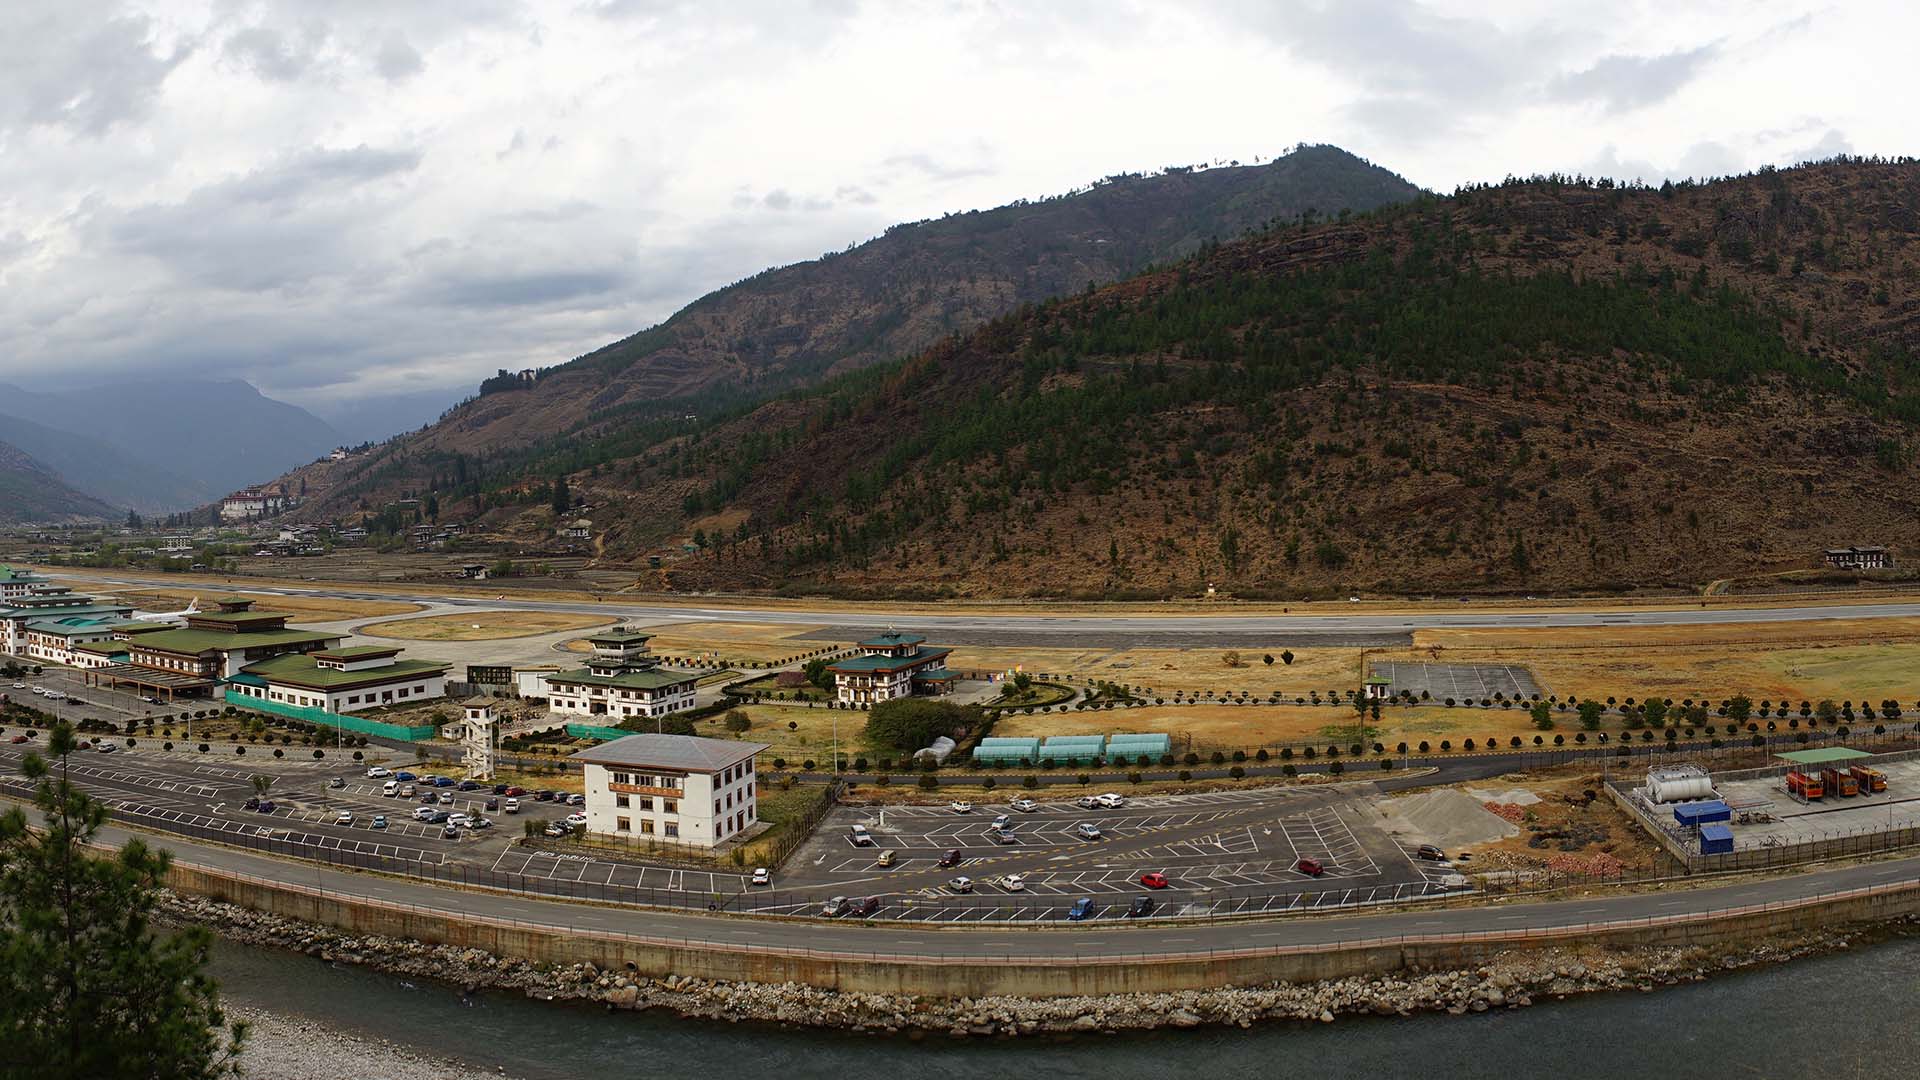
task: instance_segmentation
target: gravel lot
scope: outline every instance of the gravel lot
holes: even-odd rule
[[[426,1056],[396,1044],[344,1034],[302,1018],[273,1013],[230,1002],[225,1006],[230,1018],[247,1021],[251,1029],[242,1059],[244,1076],[258,1080],[312,1080],[317,1077],[364,1077],[373,1080],[499,1080],[507,1074]]]

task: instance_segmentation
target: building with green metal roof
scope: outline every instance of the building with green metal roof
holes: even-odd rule
[[[226,682],[233,693],[270,702],[343,714],[384,706],[411,704],[445,697],[445,674],[451,665],[445,662],[396,659],[401,649],[376,645],[282,655],[249,664]]]
[[[890,631],[860,641],[863,655],[837,661],[827,667],[835,679],[837,700],[845,704],[861,707],[917,693],[944,693],[952,686],[953,678],[943,665],[951,649],[923,647],[924,637]]]
[[[698,674],[663,669],[649,654],[650,635],[620,626],[587,638],[595,651],[582,668],[550,674],[545,678],[551,710],[557,714],[622,718],[657,717],[694,707]]]
[[[285,626],[290,614],[252,611],[252,601],[232,596],[216,601],[216,610],[186,614],[184,627],[147,631],[127,626],[116,631],[115,639],[127,642],[129,661],[90,671],[88,680],[107,686],[129,685],[165,694],[168,700],[181,693],[211,693],[219,683],[234,678],[249,666],[284,655],[315,653],[334,648],[346,638],[343,633],[305,630]]]

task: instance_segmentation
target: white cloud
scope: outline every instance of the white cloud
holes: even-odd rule
[[[647,326],[713,287],[871,237],[891,223],[1062,192],[1104,175],[1180,163],[1271,155],[1298,141],[1333,141],[1433,188],[1552,169],[1642,178],[1717,174],[1840,152],[1913,153],[1906,97],[1883,84],[1905,69],[1916,18],[1905,6],[1762,0],[1683,6],[1632,0],[1598,9],[1522,0],[1496,6],[1467,0],[1210,0],[1178,8],[1140,0],[1009,5],[983,0],[698,3],[684,0],[22,0],[0,5],[0,379],[175,369],[241,377],[315,407],[341,409],[369,394],[464,393],[493,369],[555,363]]]

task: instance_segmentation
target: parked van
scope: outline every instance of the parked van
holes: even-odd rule
[[[896,857],[895,850],[889,849],[880,852],[876,859],[876,865],[880,867],[890,867],[894,864]]]
[[[383,797],[393,797],[397,794],[399,787],[398,781],[388,780],[384,784],[382,790]]]

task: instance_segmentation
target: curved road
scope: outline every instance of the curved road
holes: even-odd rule
[[[771,609],[748,606],[694,607],[682,604],[645,604],[528,599],[492,599],[355,590],[351,585],[271,585],[235,580],[232,587],[256,593],[358,600],[386,600],[497,610],[532,610],[604,615],[641,622],[747,622],[786,625],[866,628],[904,622],[925,634],[1013,632],[1028,635],[1057,636],[1133,634],[1196,639],[1247,634],[1399,634],[1424,629],[1674,626],[1920,617],[1920,602],[1815,603],[1766,607],[1681,607],[1585,611],[1575,610],[1517,611],[1474,609],[1470,604],[1457,613],[1411,612],[1384,614],[1188,614],[1040,615],[988,613],[944,614],[940,605],[930,605],[924,613],[862,611],[856,604],[841,605],[838,610]],[[181,582],[162,577],[58,575],[81,581],[137,587],[182,588]]]
[[[1653,919],[1809,898],[1862,887],[1920,885],[1920,857],[1851,866],[1815,874],[1794,874],[1716,887],[1530,903],[1513,903],[1332,918],[1142,924],[1105,929],[1049,927],[1044,932],[978,925],[960,929],[937,929],[918,924],[783,919],[737,915],[721,916],[610,908],[541,900],[524,896],[455,891],[400,879],[348,873],[175,838],[141,834],[148,842],[172,851],[179,861],[351,896],[556,928],[641,935],[730,948],[995,959],[1185,956],[1215,951],[1326,945],[1389,938],[1573,928],[1615,921]],[[130,831],[111,825],[102,831],[101,841],[118,847]]]

